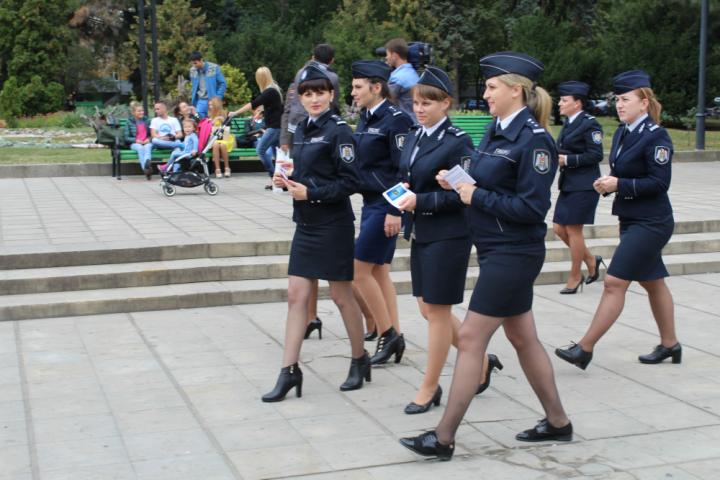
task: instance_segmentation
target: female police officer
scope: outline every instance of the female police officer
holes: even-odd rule
[[[376,354],[371,363],[385,363],[389,358],[383,345],[392,345],[401,352],[404,348],[404,340],[400,331],[395,287],[389,275],[390,267],[401,226],[401,212],[387,202],[381,194],[399,182],[398,166],[406,135],[412,124],[410,116],[395,106],[387,84],[392,69],[383,62],[375,60],[360,60],[352,64],[353,86],[352,93],[357,105],[367,109],[360,117],[355,133],[358,162],[361,177],[359,190],[363,197],[363,203],[360,234],[355,244],[354,289],[369,311],[381,333]]]
[[[580,269],[584,260],[588,270],[587,285],[599,279],[599,268],[602,258],[591,254],[585,245],[582,230],[584,224],[593,224],[599,196],[592,185],[600,176],[599,162],[603,161],[602,128],[594,117],[584,113],[587,103],[587,95],[591,86],[581,82],[571,81],[559,85],[560,99],[559,103],[560,111],[567,118],[557,139],[559,155],[560,176],[558,182],[559,194],[555,208],[553,223],[554,231],[570,249],[572,262],[570,275],[565,289],[561,290],[560,294],[575,294],[585,281]]]
[[[673,152],[673,144],[666,130],[658,125],[661,106],[654,96],[648,73],[636,70],[621,74],[614,78],[614,90],[616,95],[618,115],[624,123],[615,133],[609,160],[611,168],[610,176],[600,178],[595,183],[596,190],[603,195],[616,192],[612,213],[619,217],[621,241],[614,254],[604,282],[604,292],[590,327],[580,342],[567,349],[556,349],[556,355],[584,370],[590,363],[595,345],[619,317],[624,305],[625,294],[631,282],[636,280],[647,291],[651,309],[660,332],[661,342],[651,354],[638,357],[641,363],[656,364],[672,356],[672,363],[681,363],[681,347],[675,335],[673,298],[663,279],[668,275],[660,253],[673,234],[674,222],[671,205],[667,194],[671,178],[671,159]]]
[[[403,180],[412,192],[400,206],[400,210],[411,212],[405,224],[405,239],[413,237],[411,248],[411,270],[413,294],[417,299],[421,313],[428,321],[429,331],[427,368],[423,383],[413,402],[405,408],[407,414],[425,413],[433,404],[438,407],[443,391],[438,383],[451,344],[457,345],[457,333],[461,323],[451,312],[452,305],[462,303],[472,240],[470,234],[465,206],[454,191],[444,191],[435,180],[438,171],[467,163],[472,153],[472,140],[460,129],[453,126],[445,114],[452,103],[452,84],[445,71],[433,66],[428,66],[419,81],[412,89],[414,112],[420,124],[412,127],[407,137],[400,163],[400,172]]]
[[[458,187],[461,201],[469,205],[468,216],[480,266],[480,274],[468,308],[468,313],[458,334],[458,354],[447,406],[437,429],[412,438],[401,438],[401,444],[422,456],[436,456],[443,460],[450,460],[453,454],[455,433],[472,399],[482,370],[483,355],[494,332],[502,325],[508,338],[517,351],[522,368],[548,416],[534,428],[518,434],[516,438],[521,441],[568,440],[572,439],[572,427],[562,407],[554,379],[552,364],[537,336],[532,311],[533,283],[540,272],[545,256],[544,238],[547,230],[544,220],[550,205],[551,188],[557,168],[557,155],[553,139],[547,131],[551,100],[546,91],[533,82],[544,68],[539,61],[522,53],[500,52],[480,59],[480,66],[485,77],[487,89],[484,97],[497,121],[491,124],[472,157],[469,172],[477,184],[461,183]]]
[[[347,330],[352,350],[352,359],[349,376],[340,390],[354,390],[362,387],[364,378],[370,382],[370,359],[363,347],[363,333],[361,312],[352,294],[354,235],[354,217],[349,199],[358,189],[360,178],[356,157],[353,133],[344,120],[330,111],[330,102],[333,97],[333,86],[324,71],[308,65],[298,86],[298,93],[310,117],[297,126],[294,143],[294,169],[290,172],[292,180],[285,180],[278,172],[274,178],[275,186],[286,188],[292,194],[296,229],[292,243],[288,271],[289,278],[288,299],[289,309],[286,329],[285,348],[282,370],[274,390],[261,398],[266,402],[275,402],[283,400],[288,391],[296,387],[296,395],[300,398],[303,378],[297,362],[308,322],[308,303],[314,279],[323,279],[329,281],[332,298],[340,311]]]

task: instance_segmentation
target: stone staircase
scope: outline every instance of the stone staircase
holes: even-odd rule
[[[286,301],[288,255],[291,241],[287,236],[267,235],[244,242],[226,241],[172,244],[164,247],[136,245],[107,249],[94,247],[36,250],[20,253],[0,255],[0,320],[11,320],[227,305],[236,304],[277,302]],[[666,265],[671,275],[720,272],[720,220],[677,222],[674,235],[664,251]],[[547,249],[546,262],[536,284],[560,284],[567,282],[570,266],[570,251],[549,229],[546,239]],[[585,227],[585,233],[589,249],[607,260],[611,258],[619,241],[617,225]],[[408,243],[400,238],[392,268],[391,276],[400,295],[412,292],[409,268],[410,252]],[[479,270],[473,253],[470,260],[466,284],[467,289],[473,289]],[[329,291],[325,282],[321,282],[320,297],[329,298]]]

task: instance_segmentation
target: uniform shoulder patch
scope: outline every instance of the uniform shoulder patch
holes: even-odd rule
[[[585,114],[585,118],[590,119],[595,119],[595,117],[591,115],[587,114]]]
[[[533,158],[533,166],[536,171],[541,174],[547,174],[550,170],[550,152],[546,150],[539,149],[534,151]]]
[[[347,123],[341,116],[333,114],[331,117],[338,125],[347,124]]]
[[[653,123],[653,124],[649,126],[649,130],[652,131],[653,131],[659,128],[659,125]]]
[[[600,144],[602,143],[602,132],[600,131],[593,131],[592,134],[592,138],[595,144]]]
[[[401,115],[402,113],[402,111],[398,108],[392,105],[388,107],[388,109],[392,114],[394,116]]]
[[[354,145],[350,144],[341,144],[339,146],[341,159],[348,164],[353,162],[355,158]]]
[[[655,153],[654,157],[656,162],[661,165],[667,164],[670,159],[670,148],[666,146],[657,146],[655,149]]]
[[[540,134],[546,132],[546,130],[544,128],[540,127],[541,128],[537,128],[533,129],[533,133],[536,134]]]
[[[399,150],[403,150],[404,145],[406,137],[406,134],[399,134],[395,136],[396,145]]]
[[[470,173],[470,168],[471,156],[464,156],[466,157],[461,157],[461,166],[466,173]]]
[[[465,132],[459,128],[454,126],[451,126],[447,128],[447,131],[453,134],[457,137],[459,137],[465,134]]]

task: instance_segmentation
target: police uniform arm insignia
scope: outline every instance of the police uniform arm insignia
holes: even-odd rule
[[[395,136],[395,140],[396,146],[398,150],[403,150],[404,145],[406,136],[406,134],[398,134],[396,135]]]
[[[638,175],[627,178],[619,178],[618,183],[618,197],[637,197],[661,195],[667,192],[671,183],[672,171],[671,165],[673,152],[672,141],[664,130],[655,133],[659,137],[651,139],[644,148],[644,155],[633,158],[632,161],[644,163],[647,174],[642,176]],[[642,170],[633,170],[638,173]]]
[[[666,146],[656,146],[655,149],[654,159],[658,164],[663,165],[670,161],[671,153],[671,149]]]
[[[546,174],[550,171],[551,165],[551,161],[550,152],[546,150],[540,149],[536,149],[533,153],[533,166],[536,171],[541,174]]]

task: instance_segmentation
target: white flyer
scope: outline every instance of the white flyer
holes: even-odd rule
[[[285,173],[289,170],[281,165],[281,162],[287,162],[292,163],[292,158],[290,158],[286,152],[279,148],[276,148],[276,157],[275,172],[279,172],[287,180],[288,178]],[[280,195],[289,195],[289,193],[281,188],[276,187],[273,181],[273,193]]]
[[[468,174],[465,171],[460,165],[456,165],[442,176],[443,180],[446,182],[457,192],[457,186],[461,183],[467,183],[473,185],[477,182]]]
[[[413,192],[406,188],[402,182],[396,185],[390,189],[384,192],[383,195],[386,199],[390,203],[397,208],[399,208],[401,202],[409,195],[413,193]]]

